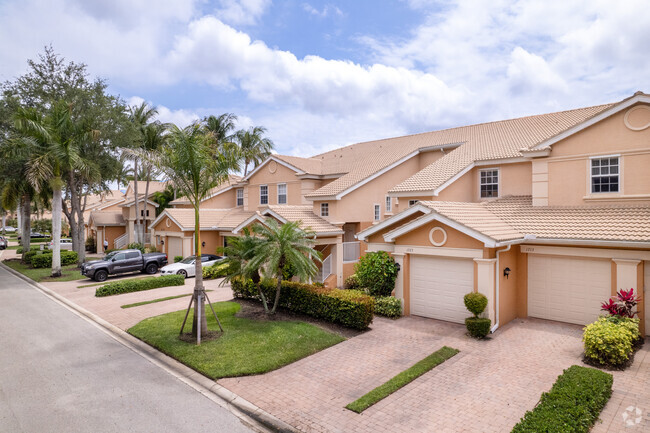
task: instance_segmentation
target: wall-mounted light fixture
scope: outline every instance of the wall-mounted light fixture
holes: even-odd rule
[[[205,247],[206,244],[204,240],[202,243],[202,247]]]
[[[508,267],[507,266],[504,270],[503,274],[506,278],[507,280],[509,276],[509,275],[511,271],[512,270]]]

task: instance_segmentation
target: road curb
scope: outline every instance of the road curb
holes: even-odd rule
[[[98,316],[37,282],[29,278],[0,262],[0,266],[13,275],[30,284],[45,295],[62,304],[97,326],[114,339],[123,345],[193,388],[211,400],[228,410],[247,424],[264,432],[291,433],[297,433],[298,430],[210,379],[152,347]],[[4,255],[0,251],[0,258]]]

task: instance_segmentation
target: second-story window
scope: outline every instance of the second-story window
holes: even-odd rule
[[[321,203],[320,210],[320,214],[322,217],[326,217],[329,216],[329,207],[328,203]]]
[[[609,157],[603,158],[591,159],[591,192],[596,193],[619,192],[619,178],[620,174],[618,157]]]
[[[260,188],[260,204],[264,205],[267,204],[268,204],[268,185],[261,185]]]
[[[499,169],[488,169],[486,170],[480,170],[480,198],[495,198],[499,196]]]
[[[287,204],[287,185],[285,184],[278,184],[277,187],[278,200],[278,204]]]
[[[392,199],[390,196],[386,196],[386,205],[385,203],[386,208],[386,212],[388,213],[392,212]]]
[[[381,216],[381,207],[379,204],[375,204],[374,207],[374,221],[379,221]]]
[[[409,207],[415,205],[418,201],[419,200],[409,200]]]
[[[236,206],[243,206],[244,204],[244,192],[243,188],[239,188],[237,189],[236,190]]]

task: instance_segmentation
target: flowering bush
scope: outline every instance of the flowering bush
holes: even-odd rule
[[[635,318],[631,318],[616,316],[602,317],[595,322],[584,328],[583,340],[586,357],[603,365],[616,366],[623,364],[627,362],[634,349],[634,343],[640,338],[639,327],[639,320]]]
[[[629,290],[620,290],[615,297],[610,298],[609,300],[601,305],[601,309],[608,312],[612,316],[618,316],[622,317],[633,318],[638,312],[634,310],[640,301],[640,297],[634,295],[634,289],[632,288]]]

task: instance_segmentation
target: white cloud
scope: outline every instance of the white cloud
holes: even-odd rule
[[[191,124],[204,117],[191,110],[183,110],[185,109],[174,110],[162,105],[158,105],[151,101],[145,101],[151,106],[155,106],[159,114],[154,119],[164,123],[172,123],[182,128]],[[146,100],[138,96],[133,96],[126,100],[127,105],[132,106],[139,105]]]
[[[335,5],[327,4],[320,11],[308,3],[303,3],[302,8],[311,15],[316,16],[321,18],[325,18],[332,15],[339,16],[343,16],[344,14],[342,10]]]
[[[260,18],[265,12],[271,4],[271,0],[219,0],[220,7],[216,10],[215,15],[223,21],[233,25],[253,25],[257,23]]]

